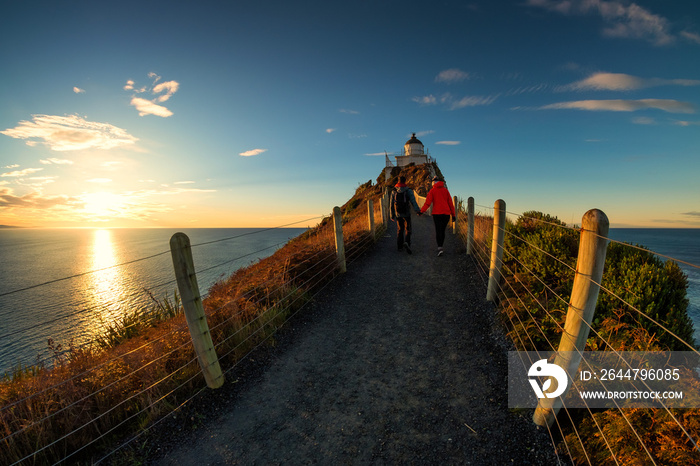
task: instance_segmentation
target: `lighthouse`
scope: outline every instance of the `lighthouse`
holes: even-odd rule
[[[426,152],[423,143],[416,137],[416,133],[412,133],[411,137],[404,145],[401,155],[395,156],[395,164],[392,163],[388,155],[386,155],[386,164],[385,173],[387,177],[390,176],[391,170],[395,167],[405,167],[412,163],[419,165],[433,161]]]

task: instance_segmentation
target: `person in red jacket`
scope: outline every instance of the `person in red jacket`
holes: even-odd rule
[[[438,251],[438,256],[442,256],[444,252],[443,247],[445,236],[445,231],[451,217],[455,218],[455,211],[452,197],[442,180],[435,176],[432,181],[432,188],[428,193],[424,205],[422,206],[421,213],[425,213],[432,204],[432,216],[434,221]]]

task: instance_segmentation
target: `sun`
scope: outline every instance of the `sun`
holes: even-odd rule
[[[81,196],[84,203],[83,212],[89,221],[104,222],[123,215],[123,211],[126,206],[126,201],[121,195],[109,192],[97,192],[93,193],[88,193]]]

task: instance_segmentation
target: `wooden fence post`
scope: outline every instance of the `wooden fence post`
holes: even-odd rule
[[[571,381],[576,377],[588,336],[593,318],[603,273],[607,248],[607,237],[609,229],[609,221],[605,213],[597,209],[592,209],[585,213],[582,220],[582,225],[576,269],[571,296],[563,332],[554,362],[566,371]],[[532,420],[539,426],[551,426],[571,385],[569,384],[566,391],[557,398],[540,398]]]
[[[458,200],[457,196],[453,196],[453,203],[455,211],[455,215],[454,220],[452,223],[453,229],[452,227],[453,233],[454,234],[458,233],[457,232],[457,222],[459,213],[458,204]]]
[[[345,273],[347,270],[346,265],[345,250],[342,227],[342,217],[340,208],[337,206],[333,208],[334,225],[335,237],[335,241],[338,263],[341,273]]]
[[[171,237],[170,244],[172,260],[186,319],[200,367],[207,383],[210,388],[220,388],[224,382],[224,377],[222,373],[206,319],[200,294],[194,267],[190,241],[185,233],[176,233]]]
[[[491,258],[489,276],[487,295],[486,300],[495,302],[497,298],[498,289],[501,276],[501,271],[502,263],[506,208],[505,201],[500,199],[495,202],[494,207],[493,233]]]
[[[372,199],[367,200],[368,214],[368,222],[369,230],[371,234],[373,239],[375,238],[375,232],[374,209],[374,204]]]
[[[469,196],[468,201],[468,224],[467,247],[467,254],[470,255],[473,253],[474,233],[474,198]]]

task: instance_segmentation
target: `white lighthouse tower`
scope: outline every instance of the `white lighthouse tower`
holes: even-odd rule
[[[432,160],[426,152],[423,144],[420,140],[416,138],[416,134],[412,132],[412,137],[405,143],[401,155],[395,156],[395,166],[391,161],[388,155],[386,155],[386,164],[385,173],[387,177],[390,176],[391,170],[395,167],[405,167],[412,163],[417,165],[427,163]]]

